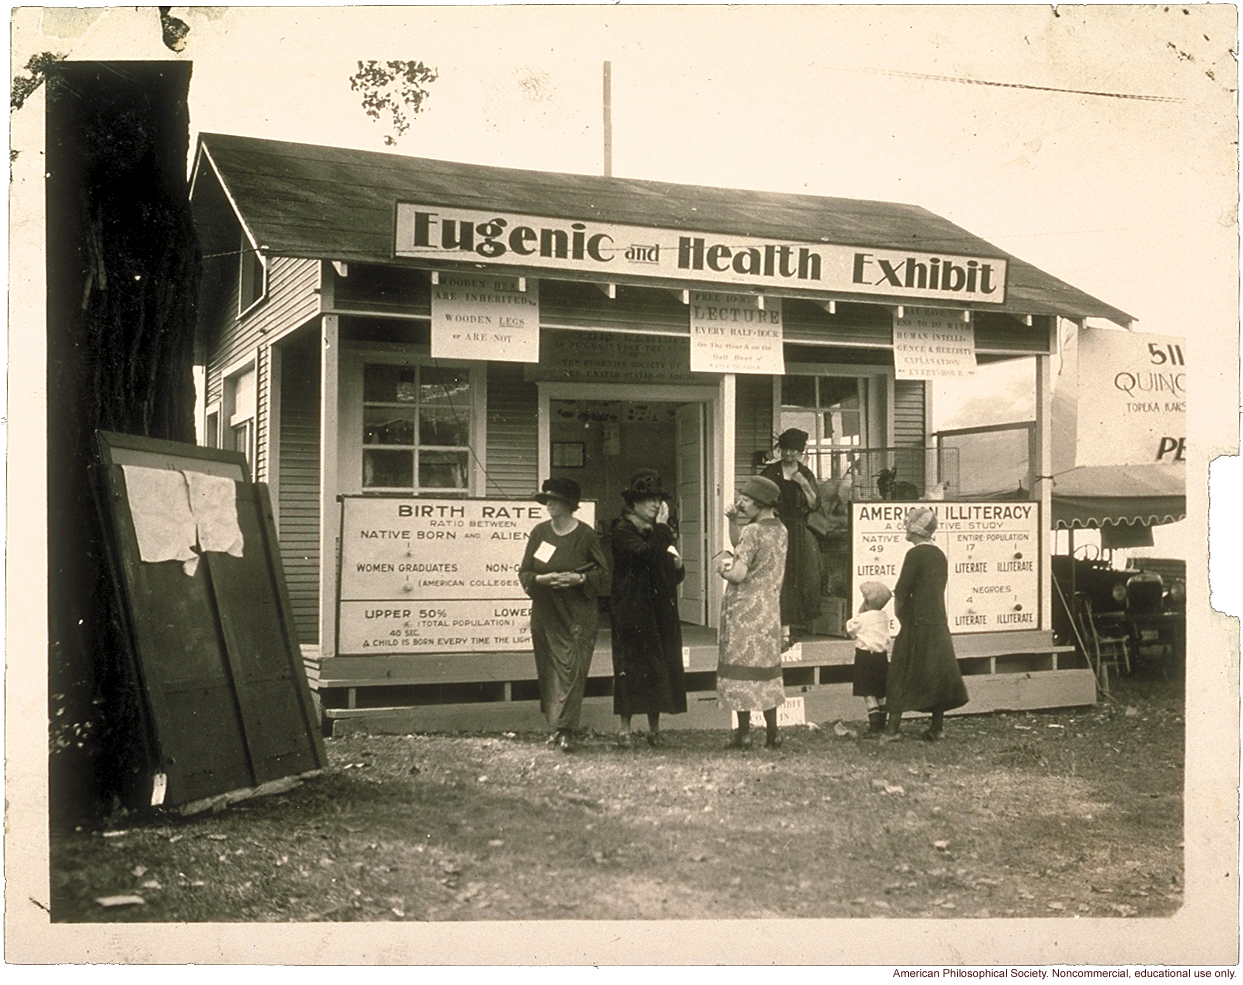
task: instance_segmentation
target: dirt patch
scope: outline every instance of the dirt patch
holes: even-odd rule
[[[331,772],[290,792],[189,819],[157,814],[116,818],[109,830],[61,832],[52,839],[52,920],[99,922],[478,920],[908,917],[1167,916],[1182,904],[1184,694],[1179,683],[1128,678],[1115,689],[1116,703],[1083,709],[950,718],[943,743],[922,743],[915,721],[900,744],[883,745],[864,737],[862,721],[790,728],[779,751],[725,751],[726,732],[668,732],[669,748],[618,750],[612,736],[586,735],[578,751],[567,755],[546,744],[544,734],[356,736],[327,740]]]

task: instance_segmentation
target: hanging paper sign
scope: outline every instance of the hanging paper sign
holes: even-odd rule
[[[431,355],[435,358],[444,358],[539,363],[539,305],[538,282],[532,279],[526,280],[525,290],[520,290],[519,278],[489,275],[441,273],[431,292]]]
[[[692,372],[784,375],[782,312],[780,298],[763,298],[763,308],[758,295],[690,292],[690,367]]]
[[[962,312],[934,308],[903,306],[901,318],[895,314],[893,324],[893,346],[896,378],[929,380],[960,379],[974,376],[976,371],[974,327],[962,321]]]
[[[937,513],[938,525],[933,541],[947,557],[946,611],[950,629],[954,634],[1039,629],[1040,539],[1039,504],[1032,502],[939,502],[924,503]],[[913,504],[883,503],[854,503],[853,508],[852,597],[855,607],[860,600],[859,586],[865,581],[880,581],[893,591],[910,544],[905,538],[904,517]],[[895,635],[900,627],[896,619],[891,619],[891,630]],[[892,601],[885,608],[892,615]]]
[[[1186,420],[1186,384],[1185,341],[1182,337],[1101,329],[1083,329],[1078,336],[1078,359],[1076,464],[1094,466],[1147,464],[1185,464]]]

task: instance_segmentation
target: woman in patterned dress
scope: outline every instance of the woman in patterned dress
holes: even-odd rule
[[[780,598],[787,551],[787,530],[773,512],[781,491],[774,482],[758,475],[748,479],[739,493],[731,521],[731,539],[736,540],[732,556],[728,551],[716,568],[718,573],[727,583],[723,602],[717,675],[718,704],[738,713],[738,723],[727,748],[750,748],[750,709],[762,709],[766,724],[766,747],[777,748],[782,744],[777,728],[777,707],[785,701],[781,662],[781,627]],[[734,521],[742,526],[739,535],[734,538]]]
[[[542,710],[555,730],[555,743],[565,753],[573,750],[573,733],[579,726],[584,692],[599,627],[599,595],[609,592],[609,568],[600,543],[593,529],[573,517],[581,496],[579,484],[569,478],[550,478],[534,498],[545,506],[551,518],[532,529],[519,570],[519,582],[532,600],[531,629]]]

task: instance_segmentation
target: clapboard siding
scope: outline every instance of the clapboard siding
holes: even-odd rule
[[[920,380],[897,380],[894,384],[894,447],[923,447],[925,443],[925,382]]]
[[[269,405],[268,397],[271,384],[271,348],[263,347],[257,351],[256,366],[255,452],[254,473],[256,481],[268,481],[269,439],[271,424],[268,417]]]
[[[481,496],[494,497],[527,498],[539,487],[538,464],[538,384],[524,380],[521,364],[512,363],[491,363],[488,370],[487,391],[487,480],[485,489],[477,491]]]
[[[739,485],[749,476],[759,471],[755,464],[756,453],[761,451],[767,454],[771,451],[774,443],[772,412],[773,388],[772,377],[740,374],[736,378],[735,484]],[[727,497],[732,497],[732,491],[726,490]]]
[[[320,476],[319,458],[320,404],[320,366],[316,334],[307,333],[296,341],[285,343],[282,348],[279,492],[279,538],[286,579],[300,643],[311,644],[318,643]]]
[[[228,319],[214,330],[215,340],[207,367],[207,387],[208,401],[219,399],[223,392],[222,374],[227,368],[253,354],[260,344],[279,338],[319,314],[318,261],[294,258],[274,257],[269,260],[267,297],[240,319],[237,314],[239,281],[235,273],[232,277]]]

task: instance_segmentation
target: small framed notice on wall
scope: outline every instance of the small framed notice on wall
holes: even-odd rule
[[[552,466],[563,468],[583,468],[585,463],[584,443],[580,442],[552,442]]]

